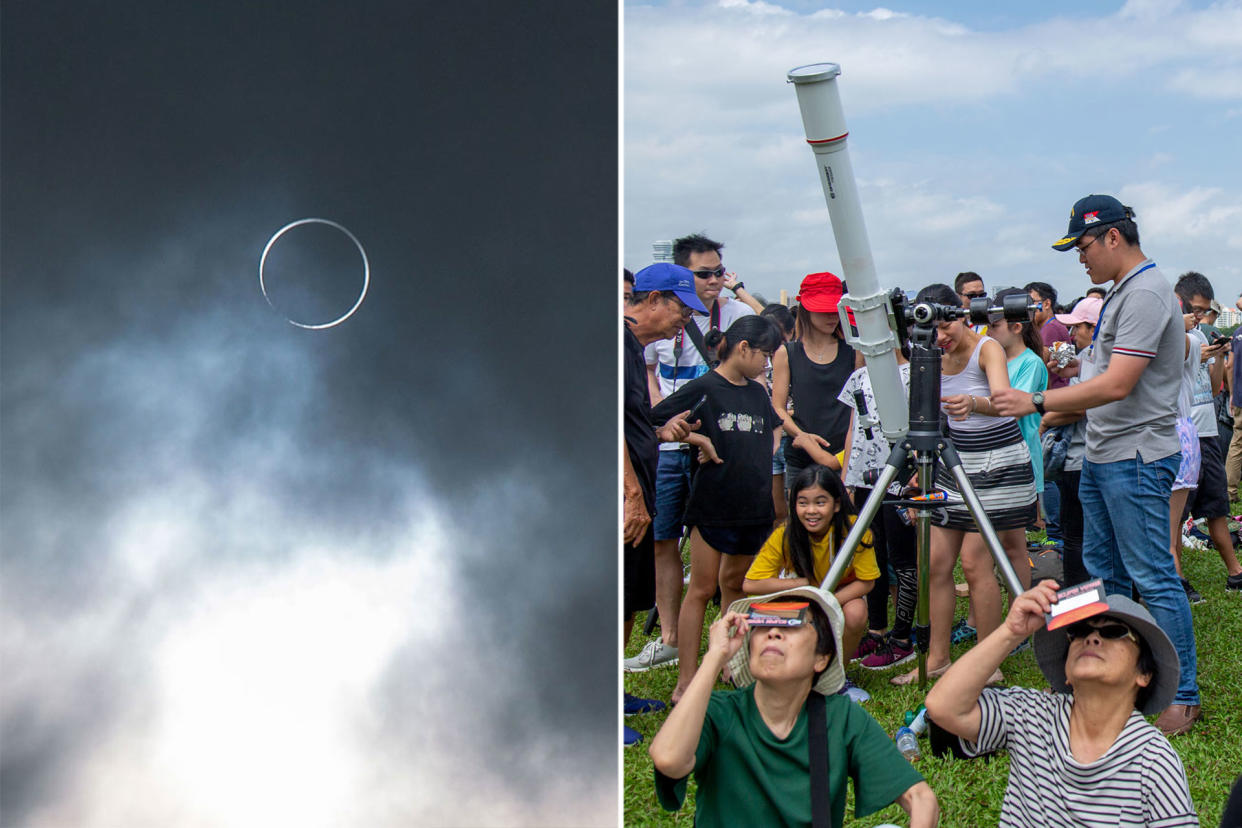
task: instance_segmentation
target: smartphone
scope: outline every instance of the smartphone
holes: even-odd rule
[[[708,398],[704,393],[691,409],[687,417],[687,422],[693,422],[698,419],[698,414]]]

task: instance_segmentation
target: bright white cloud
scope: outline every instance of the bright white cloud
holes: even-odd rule
[[[23,553],[6,557],[5,600],[0,605],[0,657],[5,677],[0,716],[5,726],[6,784],[32,780],[21,803],[7,797],[3,822],[38,828],[210,828],[523,824],[605,824],[616,814],[616,778],[597,761],[570,780],[513,782],[513,767],[491,755],[520,747],[524,759],[561,771],[582,754],[560,749],[570,734],[546,727],[527,697],[530,675],[494,675],[534,625],[527,614],[490,624],[492,605],[525,584],[463,577],[468,561],[495,544],[494,525],[519,526],[550,509],[548,495],[521,473],[494,471],[482,502],[488,513],[464,529],[447,523],[451,506],[424,478],[425,468],[414,452],[385,454],[344,429],[329,434],[302,427],[332,402],[324,370],[270,313],[257,311],[280,332],[263,340],[250,315],[212,307],[162,331],[135,327],[83,354],[49,384],[47,365],[33,354],[6,383],[6,393],[45,401],[15,409],[13,457],[41,469],[35,451],[66,438],[87,470],[48,486],[38,476],[13,497],[19,520],[6,525],[6,540]],[[152,253],[145,267],[185,270],[194,257],[173,247]],[[82,435],[62,426],[80,414],[92,424]],[[591,712],[583,706],[554,713],[570,722]],[[514,726],[503,733],[491,722],[513,712]]]
[[[1145,182],[1125,187],[1118,195],[1124,202],[1134,207],[1144,226],[1152,235],[1196,242],[1223,240],[1230,247],[1236,249],[1242,248],[1242,193],[1229,193],[1218,187],[1196,187],[1184,191],[1165,183]]]
[[[1212,102],[1240,98],[1242,2],[1231,0],[1206,6],[1160,0],[1134,0],[1113,15],[1049,18],[1012,30],[980,31],[947,3],[938,18],[876,10],[861,15],[828,9],[808,14],[730,3],[653,7],[629,4],[625,12],[625,264],[639,268],[650,258],[650,242],[702,230],[726,243],[726,263],[771,299],[783,288],[794,292],[802,273],[840,266],[786,71],[796,65],[831,60],[843,65],[840,90],[851,132],[851,153],[877,267],[885,281],[915,287],[970,269],[986,274],[989,285],[1046,280],[1073,297],[1087,287],[1081,266],[1050,251],[1074,200],[1090,192],[1126,192],[1159,170],[1162,186],[1184,195],[1215,188],[1211,209],[1192,235],[1164,237],[1152,211],[1143,224],[1145,244],[1167,264],[1192,261],[1222,281],[1239,273],[1229,256],[1237,237],[1228,224],[1242,171],[1227,162],[1238,141],[1230,110]]]

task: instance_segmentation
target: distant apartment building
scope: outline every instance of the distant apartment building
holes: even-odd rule
[[[652,256],[653,262],[673,262],[673,242],[670,240],[659,240],[652,243]]]

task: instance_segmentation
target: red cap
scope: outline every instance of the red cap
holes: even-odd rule
[[[796,300],[807,310],[811,312],[836,312],[843,292],[843,286],[841,280],[835,275],[829,272],[808,274],[802,281]]]

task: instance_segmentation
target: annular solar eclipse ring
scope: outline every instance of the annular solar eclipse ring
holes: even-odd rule
[[[319,330],[331,328],[343,322],[355,313],[365,299],[369,286],[369,263],[364,247],[354,234],[341,224],[328,219],[313,217],[294,221],[281,228],[273,235],[264,248],[259,265],[259,278],[261,290],[266,301],[273,310],[285,317],[288,322],[297,327],[310,330]],[[357,300],[343,315],[331,321],[321,324],[308,324],[289,318],[274,305],[266,289],[264,271],[266,260],[274,244],[286,233],[292,229],[306,224],[322,224],[338,230],[351,240],[361,256],[363,268],[363,284]]]

